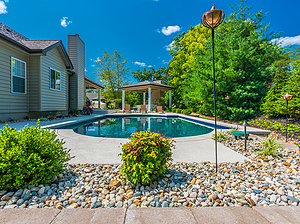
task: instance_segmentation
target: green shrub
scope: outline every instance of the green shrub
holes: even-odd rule
[[[192,113],[192,109],[188,108],[189,109],[184,109],[182,112],[183,114],[188,115]]]
[[[261,150],[257,152],[259,154],[265,156],[271,156],[280,158],[280,156],[277,151],[278,150],[282,148],[283,148],[283,146],[279,144],[279,143],[275,138],[269,137],[267,138],[261,142]]]
[[[176,108],[172,108],[172,112],[175,113],[176,112]]]
[[[182,109],[177,108],[176,111],[176,113],[181,113]]]
[[[115,105],[113,104],[109,104],[108,107],[108,109],[115,109]]]
[[[27,125],[19,131],[17,131],[7,126],[0,130],[0,189],[15,189],[21,187],[25,187],[29,185],[34,185],[50,183],[53,176],[62,173],[67,162],[72,158],[69,153],[71,151],[63,147],[64,142],[58,139],[54,131],[50,131],[50,129],[41,129],[38,121],[37,126],[29,127]]]
[[[75,109],[72,109],[69,111],[69,115],[79,115],[80,114],[79,110]]]
[[[166,164],[171,158],[172,153],[171,151],[174,146],[174,141],[169,138],[162,137],[160,134],[151,132],[148,130],[144,131],[136,132],[131,135],[130,141],[122,146],[122,153],[118,154],[122,156],[123,165],[121,171],[122,176],[124,180],[126,179],[135,184],[139,183],[144,184],[148,184],[154,181],[164,173],[166,172],[167,165]]]
[[[217,132],[217,139],[218,141],[222,141],[230,138],[229,137],[229,136],[227,132],[221,130]],[[212,139],[215,140],[215,135],[214,133]]]

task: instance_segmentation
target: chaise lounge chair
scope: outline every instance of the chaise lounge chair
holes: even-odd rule
[[[141,113],[146,113],[146,105],[141,105]]]
[[[128,112],[129,114],[131,112],[130,107],[130,105],[125,105],[125,108],[123,112],[124,113]]]
[[[157,112],[160,113],[164,113],[163,108],[162,110],[162,106],[157,106]]]

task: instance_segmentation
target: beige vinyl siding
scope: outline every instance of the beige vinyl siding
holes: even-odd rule
[[[47,52],[46,56],[41,56],[41,111],[47,111],[66,110],[68,109],[67,90],[68,92],[67,85],[67,72],[66,67],[62,58],[58,50],[58,47],[57,47]],[[56,90],[50,89],[50,68],[54,69],[61,72],[60,86],[60,90]]]
[[[19,49],[4,41],[0,40],[0,113],[21,113],[28,112],[28,92],[29,60],[29,55],[25,52]],[[11,57],[21,60],[26,62],[26,94],[14,93],[11,92]]]
[[[74,109],[78,109],[77,104],[78,106],[77,99],[77,72],[70,77],[70,108]],[[74,71],[77,67],[77,38],[74,36],[68,36],[68,54],[71,60],[74,67]]]
[[[28,91],[29,95],[29,111],[41,111],[41,56],[30,56],[30,67],[29,71],[30,75],[28,79],[29,81],[29,87]]]
[[[74,67],[74,70],[75,74],[71,77],[70,84],[71,109],[72,108],[73,108],[81,110],[85,104],[85,55],[84,57],[85,47],[84,42],[76,35],[69,35],[68,38],[68,53]]]

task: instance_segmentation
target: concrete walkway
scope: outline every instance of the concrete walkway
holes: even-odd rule
[[[76,223],[85,224],[95,223],[100,224],[106,224],[110,223],[119,224],[141,224],[145,223],[150,224],[158,224],[162,223],[167,224],[183,224],[181,223],[191,224],[202,223],[211,224],[219,223],[232,224],[236,223],[251,224],[255,223],[266,224],[272,223],[281,224],[300,223],[300,207],[255,207],[251,208],[243,207],[215,207],[211,208],[139,208],[127,209],[109,208],[87,209],[69,209],[59,210],[54,208],[36,209],[6,209],[0,210],[0,223],[11,224],[41,224],[39,223],[48,224],[72,224]]]

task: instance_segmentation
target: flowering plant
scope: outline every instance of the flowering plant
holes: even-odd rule
[[[135,184],[139,183],[143,184],[147,184],[151,183],[164,173],[166,172],[167,162],[171,160],[172,153],[171,151],[174,146],[175,141],[168,137],[162,137],[161,134],[150,132],[149,130],[143,131],[132,133],[131,138],[129,138],[130,141],[122,146],[122,153],[118,154],[122,156],[123,165],[121,171],[122,176],[124,180],[126,179]]]
[[[89,115],[93,113],[93,112],[92,108],[91,108],[87,106],[85,107],[83,107],[83,112],[82,110],[83,115]]]

